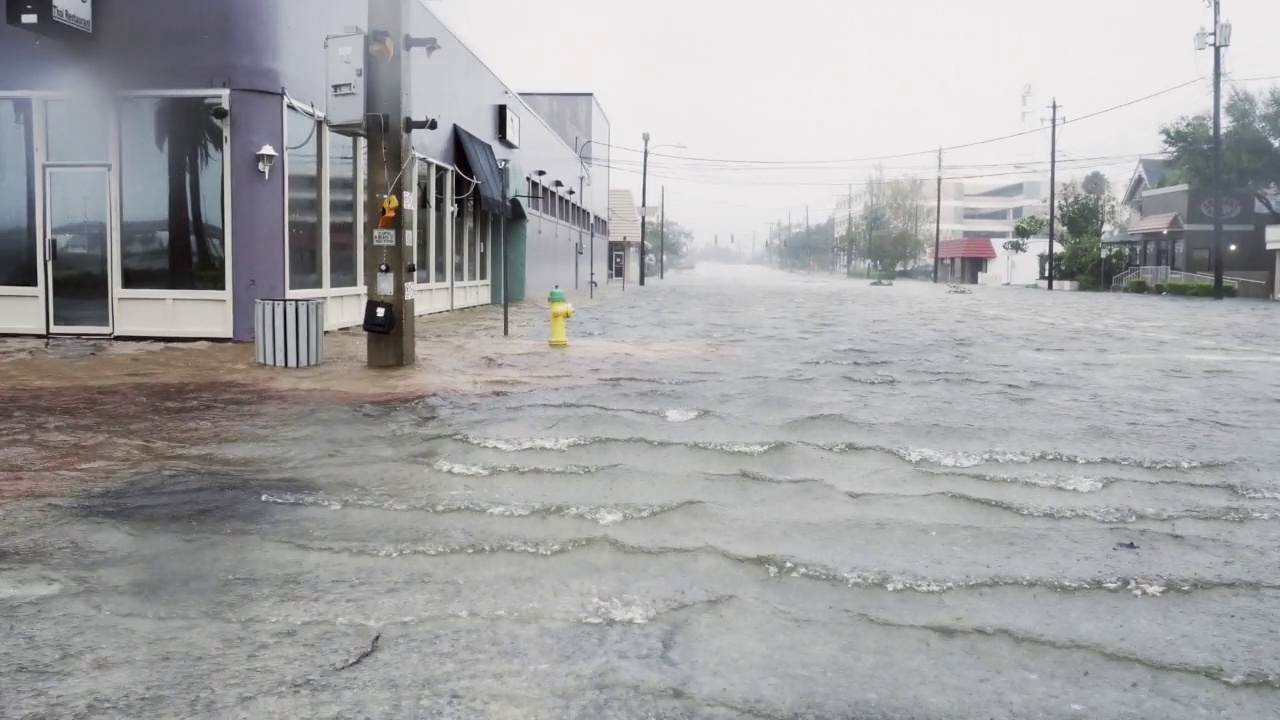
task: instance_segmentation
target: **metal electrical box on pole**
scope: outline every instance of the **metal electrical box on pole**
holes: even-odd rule
[[[367,48],[365,62],[365,127],[367,140],[367,203],[364,272],[368,290],[366,316],[368,366],[374,367],[410,366],[416,363],[414,280],[416,273],[412,227],[405,222],[412,203],[402,202],[412,154],[404,119],[410,117],[406,91],[410,86],[410,65],[404,45],[409,12],[407,0],[369,0]],[[369,323],[371,313],[392,313],[390,326]],[[329,88],[332,102],[334,90]]]

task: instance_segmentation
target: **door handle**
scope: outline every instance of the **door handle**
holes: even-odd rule
[[[55,262],[57,259],[57,245],[55,239],[51,238],[46,238],[47,252],[47,256],[50,262]]]

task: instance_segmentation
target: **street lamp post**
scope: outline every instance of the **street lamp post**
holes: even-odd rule
[[[642,136],[644,145],[642,169],[641,228],[639,259],[640,264],[639,273],[639,283],[641,287],[645,285],[647,257],[646,248],[648,207],[647,202],[647,171],[650,148],[650,134],[646,131]],[[652,149],[666,148],[681,149],[687,149],[685,145],[678,144],[670,145],[655,145]],[[664,274],[660,271],[660,278]]]
[[[644,150],[642,168],[641,229],[639,253],[639,283],[641,287],[645,286],[646,272],[646,246],[647,224],[647,171],[649,151],[650,134],[646,131],[643,135]]]
[[[596,223],[596,217],[593,211],[589,211],[590,234],[589,259],[589,297],[593,298],[595,285],[594,246]],[[580,176],[579,193],[582,204],[586,205],[586,197],[584,193],[584,182],[587,171],[586,161],[583,156],[588,146],[596,142],[595,140],[587,140],[582,144],[577,153],[583,172]],[[582,233],[580,227],[575,259],[575,288],[577,283],[578,265],[578,259],[582,253],[581,242]],[[593,198],[595,194],[593,189]]]

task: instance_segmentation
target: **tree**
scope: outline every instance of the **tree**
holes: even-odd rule
[[[1004,249],[1012,254],[1007,257],[1007,272],[1006,277],[1011,283],[1012,273],[1011,269],[1013,256],[1027,252],[1029,248],[1029,239],[1043,232],[1047,224],[1043,219],[1036,216],[1030,216],[1019,219],[1013,229],[1014,238],[1006,241],[1003,245]]]
[[[693,233],[689,230],[674,220],[666,219],[664,225],[660,226],[657,236],[659,248],[665,246],[665,253],[666,263],[674,263],[684,258],[693,239]]]
[[[1222,142],[1222,188],[1243,189],[1255,192],[1269,187],[1280,179],[1280,88],[1273,87],[1264,93],[1255,94],[1243,89],[1233,89],[1224,104]],[[1212,115],[1206,111],[1195,115],[1184,116],[1162,127],[1160,132],[1164,148],[1169,154],[1174,171],[1163,184],[1187,183],[1200,187],[1212,187]]]
[[[1058,191],[1057,212],[1057,221],[1065,236],[1056,240],[1065,246],[1072,241],[1092,237],[1101,237],[1106,227],[1116,219],[1117,201],[1111,191],[1110,184],[1103,178],[1101,184],[1087,189],[1073,182],[1063,184]]]

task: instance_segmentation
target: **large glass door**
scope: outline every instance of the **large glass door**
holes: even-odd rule
[[[45,259],[48,264],[50,332],[56,334],[106,335],[112,332],[111,229],[109,172],[105,166],[87,167],[51,167],[46,169],[45,202],[46,224]]]

